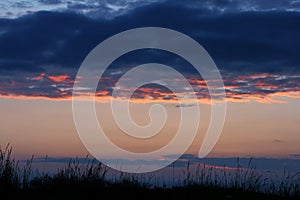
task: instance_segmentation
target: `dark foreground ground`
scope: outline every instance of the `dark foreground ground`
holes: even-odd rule
[[[185,188],[163,189],[150,189],[134,188],[110,187],[112,188],[99,189],[95,190],[85,189],[76,189],[76,188],[69,190],[44,190],[28,191],[16,192],[4,195],[4,199],[11,198],[46,199],[107,199],[105,198],[114,199],[120,198],[131,199],[140,199],[138,200],[147,199],[159,199],[163,198],[168,199],[236,199],[240,200],[244,199],[248,200],[253,200],[257,199],[261,200],[300,199],[298,198],[291,198],[268,195],[256,193],[247,192],[243,191],[236,191],[229,189],[225,190],[219,189],[207,189]]]
[[[288,197],[288,196],[269,194],[261,193],[257,192],[245,191],[241,189],[207,187],[194,185],[169,188],[151,188],[128,182],[129,183],[118,183],[114,184],[100,183],[91,184],[81,183],[76,184],[72,183],[68,183],[60,182],[62,183],[48,184],[42,183],[30,189],[16,189],[0,188],[1,199],[23,198],[28,199],[108,199],[115,199],[119,198],[130,199],[161,199],[163,198],[172,200],[177,199],[236,199],[240,200],[244,199],[248,200],[272,200],[291,199],[300,200],[299,196]]]

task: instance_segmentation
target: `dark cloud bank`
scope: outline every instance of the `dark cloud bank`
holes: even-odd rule
[[[243,7],[240,1],[235,1],[231,4],[227,1],[199,2],[179,3],[182,1],[164,1],[145,5],[128,11],[113,18],[97,17],[92,17],[69,11],[59,12],[49,12],[41,11],[14,19],[0,19],[0,94],[5,95],[23,95],[33,96],[37,94],[50,97],[63,97],[59,88],[69,88],[73,85],[71,81],[60,83],[64,85],[59,87],[49,80],[40,82],[31,78],[44,73],[51,75],[69,75],[73,80],[81,63],[90,51],[103,40],[117,33],[133,28],[149,26],[155,26],[173,29],[189,35],[203,46],[215,61],[226,81],[233,80],[240,76],[245,75],[249,76],[263,73],[277,75],[277,79],[271,80],[269,76],[265,81],[271,85],[280,86],[278,90],[273,86],[274,92],[284,90],[291,87],[291,91],[299,91],[300,59],[299,55],[300,37],[300,12],[292,10],[299,5],[293,5],[289,0],[285,4],[280,1],[255,1]],[[129,67],[148,62],[158,62],[170,65],[189,76],[193,76],[195,72],[189,64],[175,56],[166,52],[145,50],[131,53],[122,57],[111,65],[111,70],[123,70],[124,66]],[[255,93],[256,89],[248,88],[239,92]],[[226,84],[232,85],[238,83],[231,81]],[[67,90],[66,96],[70,95],[71,91]]]

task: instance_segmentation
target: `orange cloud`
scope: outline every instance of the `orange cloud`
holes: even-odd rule
[[[65,75],[51,76],[49,74],[48,78],[54,82],[58,83],[68,81],[72,80],[71,79],[71,77],[67,75]]]
[[[44,79],[46,76],[46,74],[45,73],[41,73],[40,75],[32,77],[32,78],[29,79],[33,80],[40,81]]]
[[[239,80],[252,79],[259,79],[269,77],[273,75],[266,73],[259,73],[261,74],[257,74],[246,76],[239,76],[235,79]]]
[[[257,81],[256,83],[255,81],[255,86],[256,88],[265,89],[278,89],[279,87],[279,86],[266,83],[265,83],[261,81]]]
[[[56,83],[66,82],[69,81],[67,82],[71,81],[71,77],[68,75],[48,75],[44,73],[41,73],[40,75],[32,77],[33,78],[29,78],[32,80],[41,81],[45,79],[48,79]]]
[[[12,94],[6,95],[0,94],[0,98],[7,99],[14,99],[25,100],[38,99],[43,100],[60,101],[67,101],[72,100],[72,96],[68,96],[54,97],[41,96],[35,95],[28,96],[26,95],[18,95]]]
[[[234,85],[224,85],[225,89],[236,89],[240,88],[240,86]]]

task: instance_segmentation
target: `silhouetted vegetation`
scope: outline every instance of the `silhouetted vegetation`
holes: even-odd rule
[[[179,199],[193,199],[197,198],[204,199],[262,199],[266,200],[271,199],[300,199],[300,178],[299,173],[291,174],[285,172],[284,177],[281,181],[275,181],[269,178],[266,178],[257,172],[253,166],[251,158],[247,168],[241,168],[237,159],[237,168],[233,171],[228,171],[224,165],[223,169],[217,169],[200,164],[193,174],[188,163],[184,172],[184,177],[181,183],[170,186],[160,186],[150,183],[150,179],[142,175],[121,173],[117,178],[107,177],[108,168],[95,160],[82,164],[77,159],[71,160],[63,169],[59,169],[56,173],[50,175],[46,173],[38,175],[33,175],[32,164],[32,158],[21,168],[18,162],[11,157],[12,149],[8,144],[4,149],[0,149],[0,191],[1,197],[12,198],[19,197],[26,198],[37,199],[88,198],[102,199],[106,197],[114,199],[120,197],[134,199],[152,199],[156,198]]]

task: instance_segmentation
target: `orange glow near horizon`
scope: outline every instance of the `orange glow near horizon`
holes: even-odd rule
[[[263,81],[264,78],[277,78],[281,76],[270,74],[264,73],[246,76],[239,76],[233,79],[224,79],[225,84],[224,87],[226,91],[226,101],[229,102],[245,103],[249,102],[268,103],[266,104],[275,103],[285,103],[285,100],[279,99],[277,98],[300,98],[300,87],[290,88],[287,90],[279,90],[280,86]],[[37,76],[27,79],[37,81],[49,80],[54,83],[68,83],[68,86],[63,86],[66,88],[57,88],[59,93],[53,96],[33,94],[5,94],[5,90],[9,92],[8,88],[14,87],[19,84],[14,81],[8,86],[2,86],[3,91],[2,94],[0,92],[0,98],[23,99],[41,99],[58,101],[63,100],[72,100],[72,92],[71,94],[73,80],[70,76],[65,74],[57,75],[49,75],[42,73]],[[146,103],[156,102],[171,103],[178,103],[178,100],[175,94],[170,91],[165,91],[159,88],[154,88],[142,87],[135,90],[137,96],[133,95],[130,100],[131,102]],[[199,89],[201,90],[196,92],[196,95],[204,97],[198,97],[198,102],[206,104],[211,104],[211,100],[207,91],[202,91],[202,89],[208,89],[208,87],[205,80],[195,78],[191,78],[187,80],[192,84],[195,89]],[[112,99],[110,90],[100,90],[93,94],[90,92],[85,92],[84,90],[80,92],[75,93],[79,99],[86,100],[91,100],[96,96],[95,100],[98,102],[107,102]],[[254,88],[258,90],[253,92],[252,94],[240,92],[240,89],[242,92],[244,86],[236,85],[234,84],[241,82],[247,84],[249,80],[252,83]],[[103,76],[102,81],[113,82],[111,78]],[[193,91],[187,91],[181,94],[176,94],[184,96]],[[273,90],[269,93],[261,92],[259,90]],[[121,101],[126,100],[120,97],[116,99]],[[126,91],[131,89],[122,89]],[[181,80],[173,80],[175,82]],[[78,78],[82,80],[82,77]],[[67,89],[70,92],[66,92]],[[189,103],[188,101],[183,103]],[[17,87],[23,86],[21,85]]]
[[[300,91],[290,91],[288,92],[277,92],[263,96],[261,95],[240,94],[236,94],[229,92],[227,92],[226,102],[230,102],[243,103],[251,102],[268,103],[266,104],[275,103],[286,103],[286,101],[276,99],[276,97],[282,97],[287,98],[300,99]],[[54,101],[68,101],[72,100],[72,95],[67,95],[69,93],[63,92],[61,97],[53,97],[34,95],[30,96],[24,95],[6,95],[0,94],[0,98],[9,99],[38,99]],[[163,96],[161,96],[154,98],[150,95],[145,94],[144,98],[131,98],[130,101],[137,103],[151,103],[155,102],[172,103],[178,103],[178,101],[175,97],[168,99],[164,99],[164,95],[167,93],[163,93]],[[112,98],[107,91],[102,91],[96,93],[95,101],[104,103],[112,100]],[[91,100],[91,98],[94,98],[95,94],[89,93],[81,93],[83,94],[76,93],[81,97],[77,99],[86,100]],[[211,98],[198,98],[199,103],[207,104],[211,104]],[[127,100],[122,98],[113,99],[121,101]],[[190,101],[186,101],[185,103],[190,103]]]
[[[39,97],[29,98],[25,96],[11,96],[6,98],[0,98],[1,102],[1,111],[6,114],[1,116],[2,123],[2,127],[0,127],[1,139],[0,145],[4,145],[8,142],[12,144],[16,149],[16,154],[24,158],[34,154],[38,156],[48,155],[51,156],[85,156],[87,152],[81,142],[76,132],[72,114],[72,109],[71,96],[61,99],[50,99]],[[235,98],[228,103],[228,109],[225,126],[217,145],[209,156],[218,156],[222,157],[231,156],[286,156],[299,153],[299,101],[295,97],[299,98],[300,94],[291,92],[290,94],[282,93],[278,94],[282,96],[289,96],[294,98],[286,99],[287,103],[282,104],[276,103],[266,104],[266,102],[250,101],[246,103],[235,103]],[[96,109],[98,118],[101,122],[108,133],[114,140],[118,144],[122,142],[121,146],[127,149],[133,150],[137,152],[141,152],[145,150],[145,144],[129,140],[120,141],[119,131],[111,117],[110,105],[111,96],[104,96],[105,102],[96,102]],[[147,146],[148,150],[157,147],[155,146],[165,144],[176,130],[177,120],[180,109],[174,107],[180,103],[177,101],[169,101],[159,100],[170,105],[166,107],[170,120],[167,124],[170,126],[165,129],[166,136],[152,143]],[[200,109],[201,113],[201,125],[197,138],[187,153],[197,153],[202,143],[204,135],[210,120],[210,104],[202,104]],[[131,105],[130,112],[134,120],[140,124],[145,125],[149,124],[148,114],[149,102],[142,99],[131,101],[137,105]],[[115,156],[114,152],[108,152],[108,156]],[[193,107],[186,107],[185,109],[193,109]]]
[[[276,97],[283,97],[287,98],[300,99],[300,91],[290,91],[288,92],[277,92],[263,96],[262,95],[240,94],[236,94],[229,92],[227,92],[226,102],[230,102],[245,103],[249,102],[270,103],[285,103],[285,100],[277,100]],[[0,98],[9,99],[41,99],[55,101],[67,101],[72,100],[72,95],[67,95],[69,93],[63,92],[61,97],[53,97],[34,95],[30,96],[24,95],[6,95],[0,94]],[[164,97],[167,93],[161,93],[164,95],[153,98],[151,95],[144,94],[144,98],[131,98],[130,101],[138,103],[150,103],[154,102],[173,103],[178,102],[177,98],[173,95],[174,98],[166,99]],[[108,91],[96,92],[96,96],[95,101],[104,103],[109,101],[113,98],[110,96]],[[87,100],[93,100],[95,94],[89,93],[81,93],[83,94],[76,93],[81,97],[78,99]],[[211,104],[211,98],[199,98],[198,101],[204,104]],[[117,98],[116,100],[123,101],[127,99]],[[182,102],[185,103],[189,103],[192,101]]]

